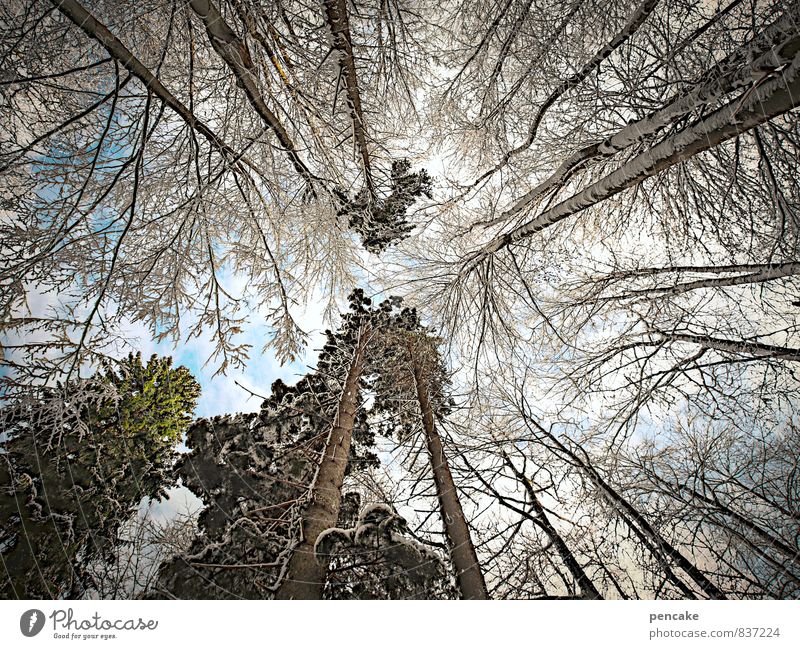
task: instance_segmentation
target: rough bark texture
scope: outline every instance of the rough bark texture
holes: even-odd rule
[[[314,551],[316,540],[322,532],[336,526],[342,501],[342,487],[349,456],[358,399],[359,382],[364,364],[365,350],[371,329],[367,324],[360,331],[341,397],[335,421],[330,432],[314,485],[312,502],[303,515],[303,539],[295,549],[289,562],[285,578],[276,595],[276,599],[322,599],[326,578],[327,566],[318,563]]]
[[[475,550],[443,448],[441,439],[436,429],[423,369],[416,355],[412,352],[415,383],[438,498],[452,560],[456,571],[458,584],[464,599],[488,599],[488,593]]]

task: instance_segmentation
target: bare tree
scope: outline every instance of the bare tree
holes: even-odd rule
[[[729,585],[729,590],[741,597],[785,598],[794,596],[800,584],[798,570],[796,493],[793,477],[796,470],[795,427],[789,422],[781,431],[753,423],[750,427],[739,427],[722,419],[706,423],[697,419],[684,421],[672,431],[666,431],[634,446],[622,461],[621,468],[632,471],[623,488],[651,506],[670,511],[675,527],[684,528],[696,546],[718,565],[717,569]]]

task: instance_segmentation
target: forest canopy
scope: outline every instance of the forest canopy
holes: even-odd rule
[[[108,537],[133,529],[120,522],[136,499],[180,486],[202,498],[204,513],[156,535],[170,552],[145,589],[121,583],[109,592],[124,596],[326,598],[797,598],[800,594],[800,281],[800,126],[800,2],[793,0],[293,0],[6,0],[0,7],[0,463],[4,503],[0,552],[8,576],[15,525],[60,525],[74,518],[91,530],[109,518]],[[157,357],[143,365],[133,333],[177,352],[191,340],[205,340],[211,356],[200,360],[222,376],[276,359],[299,369],[292,381],[266,381],[253,392],[260,411],[193,420],[199,388],[189,370]],[[20,467],[20,419],[35,417],[30,439],[43,445],[57,473],[60,443],[91,474],[107,461],[80,459],[137,439],[136,463],[115,459],[119,479],[105,485],[114,515],[29,507],[70,477]],[[86,595],[82,536],[70,533],[66,556],[45,558],[44,579],[27,596]]]

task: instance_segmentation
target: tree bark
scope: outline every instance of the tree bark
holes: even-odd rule
[[[695,290],[704,289],[721,288],[768,282],[800,274],[800,262],[788,262],[780,264],[764,265],[760,270],[728,277],[712,277],[688,282],[676,283],[669,286],[658,286],[650,288],[628,290],[620,294],[603,297],[598,300],[606,301],[637,298],[643,296],[651,296],[666,297],[678,295]],[[658,275],[658,272],[648,273],[642,273],[634,271],[630,274],[629,278]],[[674,272],[665,267],[663,274]],[[618,273],[617,277],[625,277],[624,273]],[[726,271],[718,271],[718,275]]]
[[[325,10],[326,20],[332,36],[332,46],[336,54],[341,76],[345,85],[348,106],[355,139],[360,152],[366,185],[372,199],[376,199],[376,191],[372,174],[370,158],[367,145],[366,123],[364,118],[352,44],[348,13],[346,0],[324,0],[323,4]]]
[[[700,345],[701,347],[729,353],[744,355],[754,358],[772,358],[780,360],[800,361],[800,349],[755,342],[728,340],[707,336],[686,334],[670,333],[662,333],[664,340],[690,343]]]
[[[453,479],[440,437],[436,429],[428,392],[428,384],[422,366],[416,353],[409,348],[413,367],[414,379],[438,499],[452,561],[456,571],[458,586],[464,599],[489,599],[487,589],[467,523],[464,516]]]
[[[757,81],[741,100],[735,99],[711,114],[634,158],[600,180],[543,212],[533,220],[497,237],[482,248],[467,257],[463,273],[471,272],[485,259],[509,245],[524,239],[573,215],[597,204],[695,155],[727,141],[800,105],[800,35],[796,35],[779,46],[773,55],[781,60],[791,57],[792,63],[773,78],[765,72],[759,80],[758,61],[747,66]]]
[[[327,566],[317,561],[314,549],[317,538],[323,531],[336,526],[343,496],[341,492],[350,451],[354,423],[358,400],[359,382],[364,367],[365,349],[372,329],[366,324],[360,331],[338,406],[337,415],[327,440],[325,449],[314,484],[312,502],[303,514],[302,539],[289,561],[284,579],[276,594],[276,599],[321,599],[326,579]]]
[[[577,171],[592,159],[610,157],[626,149],[637,142],[669,126],[692,111],[697,110],[752,82],[751,69],[755,67],[779,67],[783,64],[791,62],[791,57],[782,59],[778,54],[784,41],[791,40],[785,36],[792,33],[794,25],[800,16],[800,5],[795,2],[779,19],[762,33],[757,35],[745,50],[739,50],[719,61],[692,84],[690,90],[682,92],[662,107],[644,118],[630,123],[612,136],[584,147],[565,160],[553,174],[519,199],[499,217],[487,224],[492,225],[515,217],[536,200],[552,189],[559,188]],[[742,65],[749,60],[751,65]],[[776,47],[776,40],[781,46]]]
[[[189,0],[189,5],[202,21],[213,48],[229,67],[236,77],[239,85],[243,88],[250,103],[266,125],[274,132],[280,144],[286,152],[295,170],[309,185],[313,193],[313,182],[315,178],[302,160],[291,138],[277,116],[268,107],[259,88],[257,73],[246,44],[227,23],[211,0]]]

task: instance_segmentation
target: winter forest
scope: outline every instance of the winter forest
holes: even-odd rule
[[[800,0],[1,0],[0,25],[0,599],[800,599],[800,64]]]

